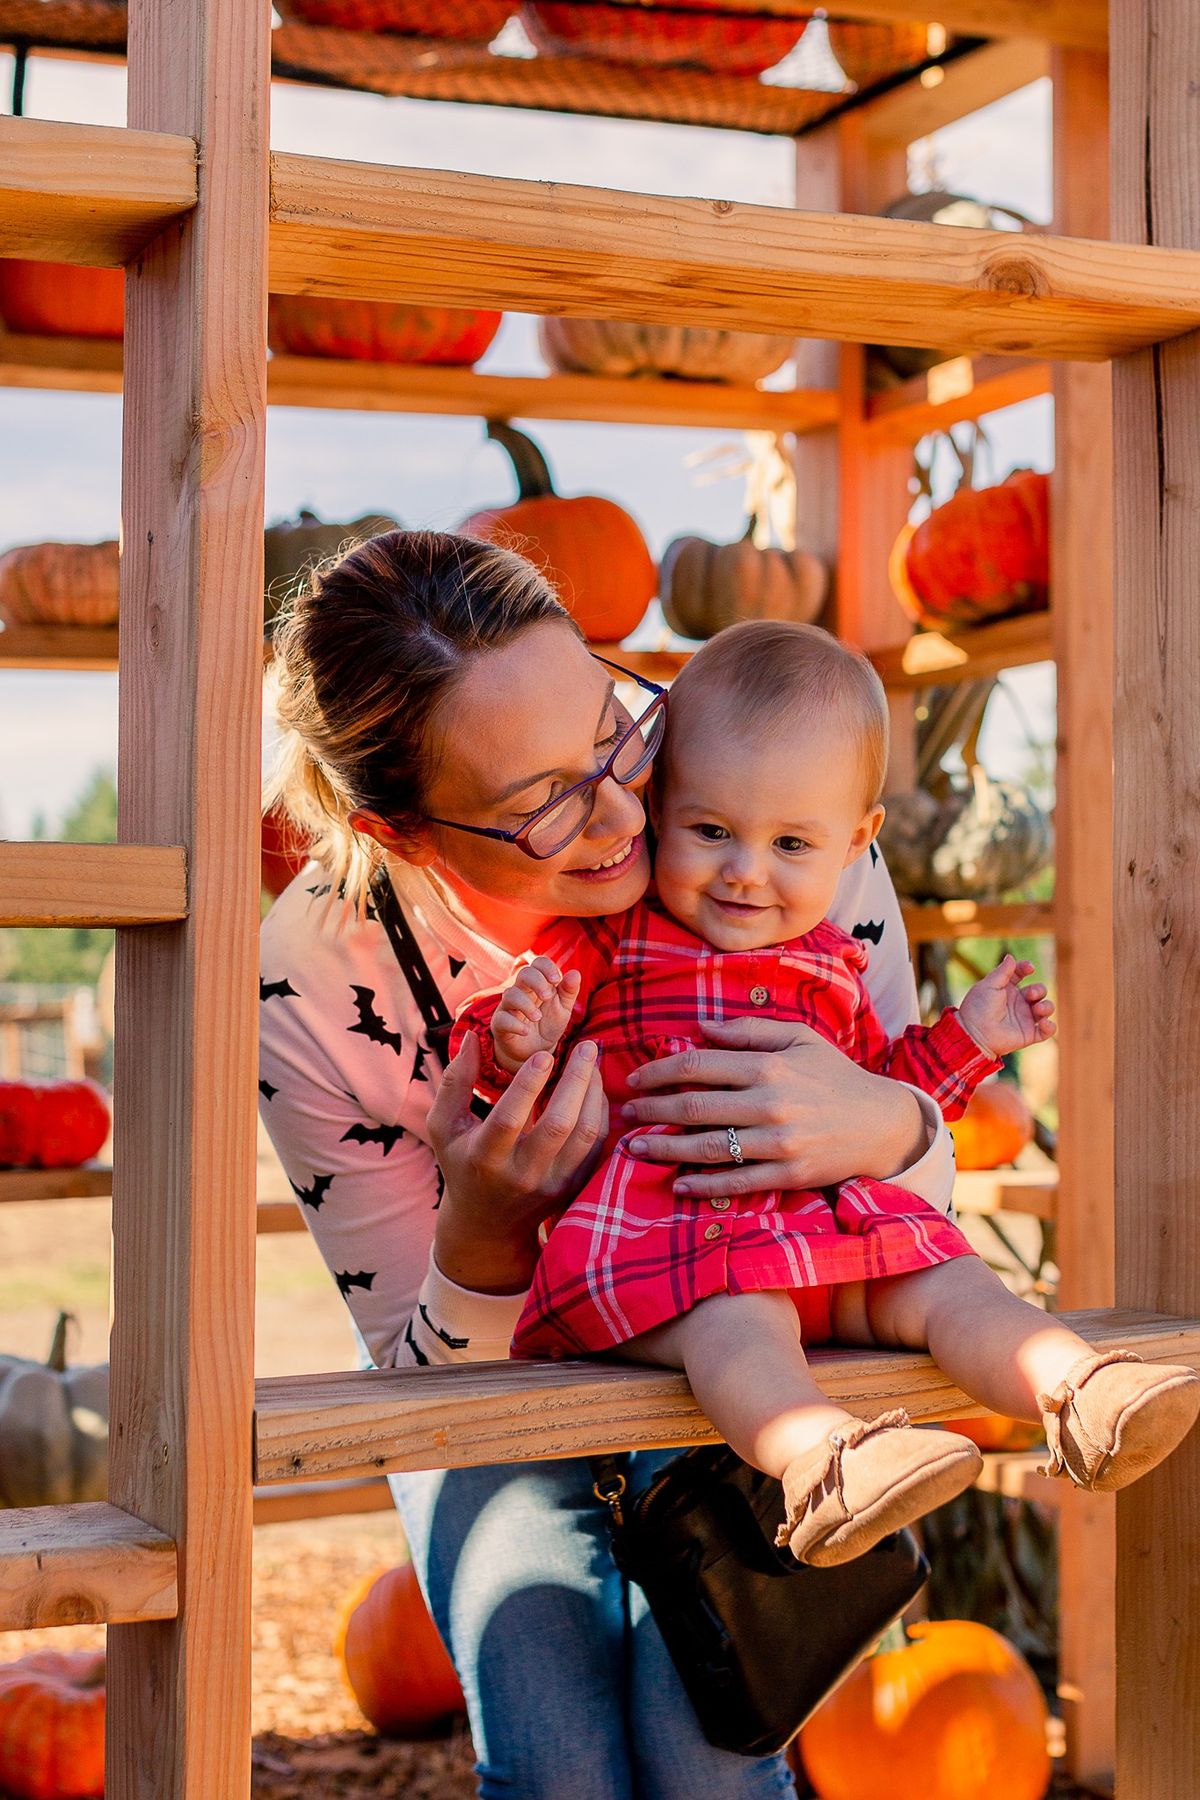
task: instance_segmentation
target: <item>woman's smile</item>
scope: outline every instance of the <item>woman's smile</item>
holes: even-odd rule
[[[631,872],[637,859],[645,850],[645,837],[643,833],[635,838],[629,839],[592,865],[562,871],[567,875],[590,882],[602,882],[621,879]]]

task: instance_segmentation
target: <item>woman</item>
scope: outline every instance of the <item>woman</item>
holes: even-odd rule
[[[396,531],[362,545],[321,576],[276,634],[283,750],[273,788],[312,837],[315,861],[279,899],[262,927],[262,1114],[315,1237],[377,1366],[503,1358],[536,1261],[538,1221],[580,1186],[607,1128],[592,1045],[577,1045],[535,1124],[530,1118],[549,1076],[534,1057],[486,1119],[470,1110],[477,1049],[471,1040],[444,1075],[367,889],[372,870],[384,863],[449,1010],[501,980],[547,918],[618,912],[638,900],[650,879],[641,794],[657,742],[652,690],[626,710],[614,693],[614,669],[592,656],[539,573],[513,553],[450,535]],[[730,1800],[794,1791],[782,1759],[744,1760],[707,1746],[638,1593],[627,1593],[611,1562],[586,1459],[392,1477],[393,1490],[432,1610],[465,1684],[483,1795],[535,1800]],[[642,1072],[637,1120],[678,1125],[680,1135],[649,1139],[663,1160],[723,1166],[690,1179],[696,1198],[776,1187],[820,1186],[863,1173],[891,1179],[946,1207],[953,1172],[948,1137],[932,1102],[900,1084],[869,1075],[804,1028],[751,1019],[708,1028],[713,1049],[667,1058]],[[833,917],[874,944],[868,988],[889,1033],[911,1021],[916,1004],[895,897],[881,862],[863,857],[840,887]],[[736,1171],[727,1164],[731,1125],[747,1160]]]

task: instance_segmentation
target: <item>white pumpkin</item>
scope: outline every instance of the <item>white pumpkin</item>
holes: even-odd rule
[[[734,622],[751,619],[785,620],[800,623],[814,623],[822,610],[828,589],[829,571],[820,558],[806,551],[756,547],[753,540],[758,520],[752,516],[743,538],[731,544],[717,544],[694,535],[677,539],[667,547],[660,570],[660,599],[670,627],[686,637],[707,639]]]
[[[68,1368],[66,1362],[66,1332],[70,1315],[60,1315],[46,1364],[14,1356],[0,1356],[0,1506],[22,1507],[106,1500],[109,1396],[108,1365]]]
[[[566,318],[542,318],[538,328],[540,349],[551,370],[561,373],[583,373],[607,376],[664,375],[750,386],[779,367],[793,354],[794,338],[784,336],[742,333],[718,329]]]

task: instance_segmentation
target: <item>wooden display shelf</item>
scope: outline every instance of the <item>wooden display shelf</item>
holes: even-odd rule
[[[112,671],[118,668],[118,640],[116,628],[93,628],[77,626],[5,626],[0,632],[0,668],[70,671]]]
[[[83,1623],[148,1621],[174,1618],[177,1613],[177,1562],[175,1545],[169,1537],[115,1506],[104,1503],[81,1503],[0,1511],[0,1630],[22,1630]]]
[[[195,144],[188,138],[161,133],[0,116],[0,255],[106,266],[125,265],[168,224],[195,207],[197,190]]]
[[[613,377],[550,374],[526,377],[485,374],[472,369],[279,355],[267,362],[268,403],[279,406],[502,418],[549,419],[628,424],[805,432],[837,422],[838,396],[831,390],[770,389],[653,377]],[[115,393],[122,388],[122,345],[118,342],[0,332],[0,387]]]
[[[344,1481],[285,1484],[256,1488],[253,1503],[253,1518],[255,1526],[322,1517],[334,1517],[393,1510],[394,1504],[387,1482],[382,1478],[369,1477]]]
[[[105,927],[171,922],[186,918],[188,909],[185,857],[182,847],[161,845],[8,842],[0,845],[0,926]]]
[[[718,1441],[682,1375],[652,1369],[580,1363],[541,1365],[510,1362],[263,1379],[256,1384],[255,1480],[261,1484],[564,1457],[621,1449],[677,1446]],[[814,1372],[829,1399],[868,1419],[886,1407],[904,1406],[918,1423],[979,1412],[926,1355],[905,1352],[814,1350]],[[1200,1321],[1117,1309],[1060,1315],[1097,1349],[1130,1348],[1148,1358],[1200,1366]]]
[[[902,905],[902,915],[909,942],[913,944],[983,937],[1009,938],[1053,934],[1055,929],[1054,903],[1045,901],[984,903],[967,900],[954,900],[940,903]]]
[[[0,1168],[0,1203],[112,1197],[112,1167],[90,1162],[82,1167],[64,1169]]]
[[[1043,610],[956,632],[919,631],[902,644],[870,652],[871,659],[885,686],[892,690],[912,690],[943,684],[988,678],[1006,669],[1049,660],[1054,656],[1050,612]]]
[[[1058,1190],[1058,1172],[1054,1167],[1043,1169],[1007,1169],[957,1172],[954,1185],[954,1206],[960,1214],[971,1216],[991,1216],[1000,1212],[1018,1213],[1050,1223],[1057,1218]]]
[[[997,356],[972,357],[965,355],[939,363],[930,370],[895,387],[866,396],[866,431],[868,444],[915,443],[924,435],[1050,393],[1052,374],[1050,363]]]
[[[1200,253],[825,213],[420,170],[278,153],[273,156],[269,280],[271,290],[470,305],[578,316],[613,316],[852,341],[882,341],[1047,358],[1103,360],[1186,333],[1200,325]]]

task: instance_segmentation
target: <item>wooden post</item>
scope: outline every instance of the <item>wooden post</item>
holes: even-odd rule
[[[1056,453],[1052,492],[1052,624],[1057,675],[1056,847],[1057,980],[1059,1004],[1059,1144],[1058,1255],[1062,1309],[1113,1305],[1112,1110],[1113,1025],[1111,892],[1097,873],[1111,862],[1112,764],[1111,367],[1060,362],[1054,370]],[[1106,1498],[1070,1491],[1059,1513],[1060,1695],[1067,1732],[1067,1763],[1077,1780],[1102,1787],[1113,1779],[1115,1708],[1115,1510]],[[1055,231],[1100,240],[1110,235],[1107,184],[1108,68],[1103,54],[1074,49],[1053,54]]]
[[[1115,655],[1115,1233],[1117,1302],[1181,1314],[1200,1310],[1200,672],[1200,332],[1124,359],[1114,366],[1115,550],[1114,573]],[[1122,1800],[1194,1800],[1200,1789],[1200,1444],[1197,1431],[1170,1461],[1117,1500],[1117,1784]],[[1193,0],[1114,0],[1111,21],[1113,235],[1118,241],[1200,249],[1200,112],[1195,91],[1200,68],[1200,10]]]
[[[127,296],[120,682],[120,837],[187,849],[189,917],[118,934],[116,1050],[115,1313],[112,1341],[111,1500],[169,1535],[179,1547],[179,1618],[112,1628],[109,1635],[107,1787],[108,1800],[237,1800],[250,1790],[249,1637],[257,959],[269,15],[262,0],[130,0],[129,125],[192,136],[199,147],[199,207],[129,266]]]

